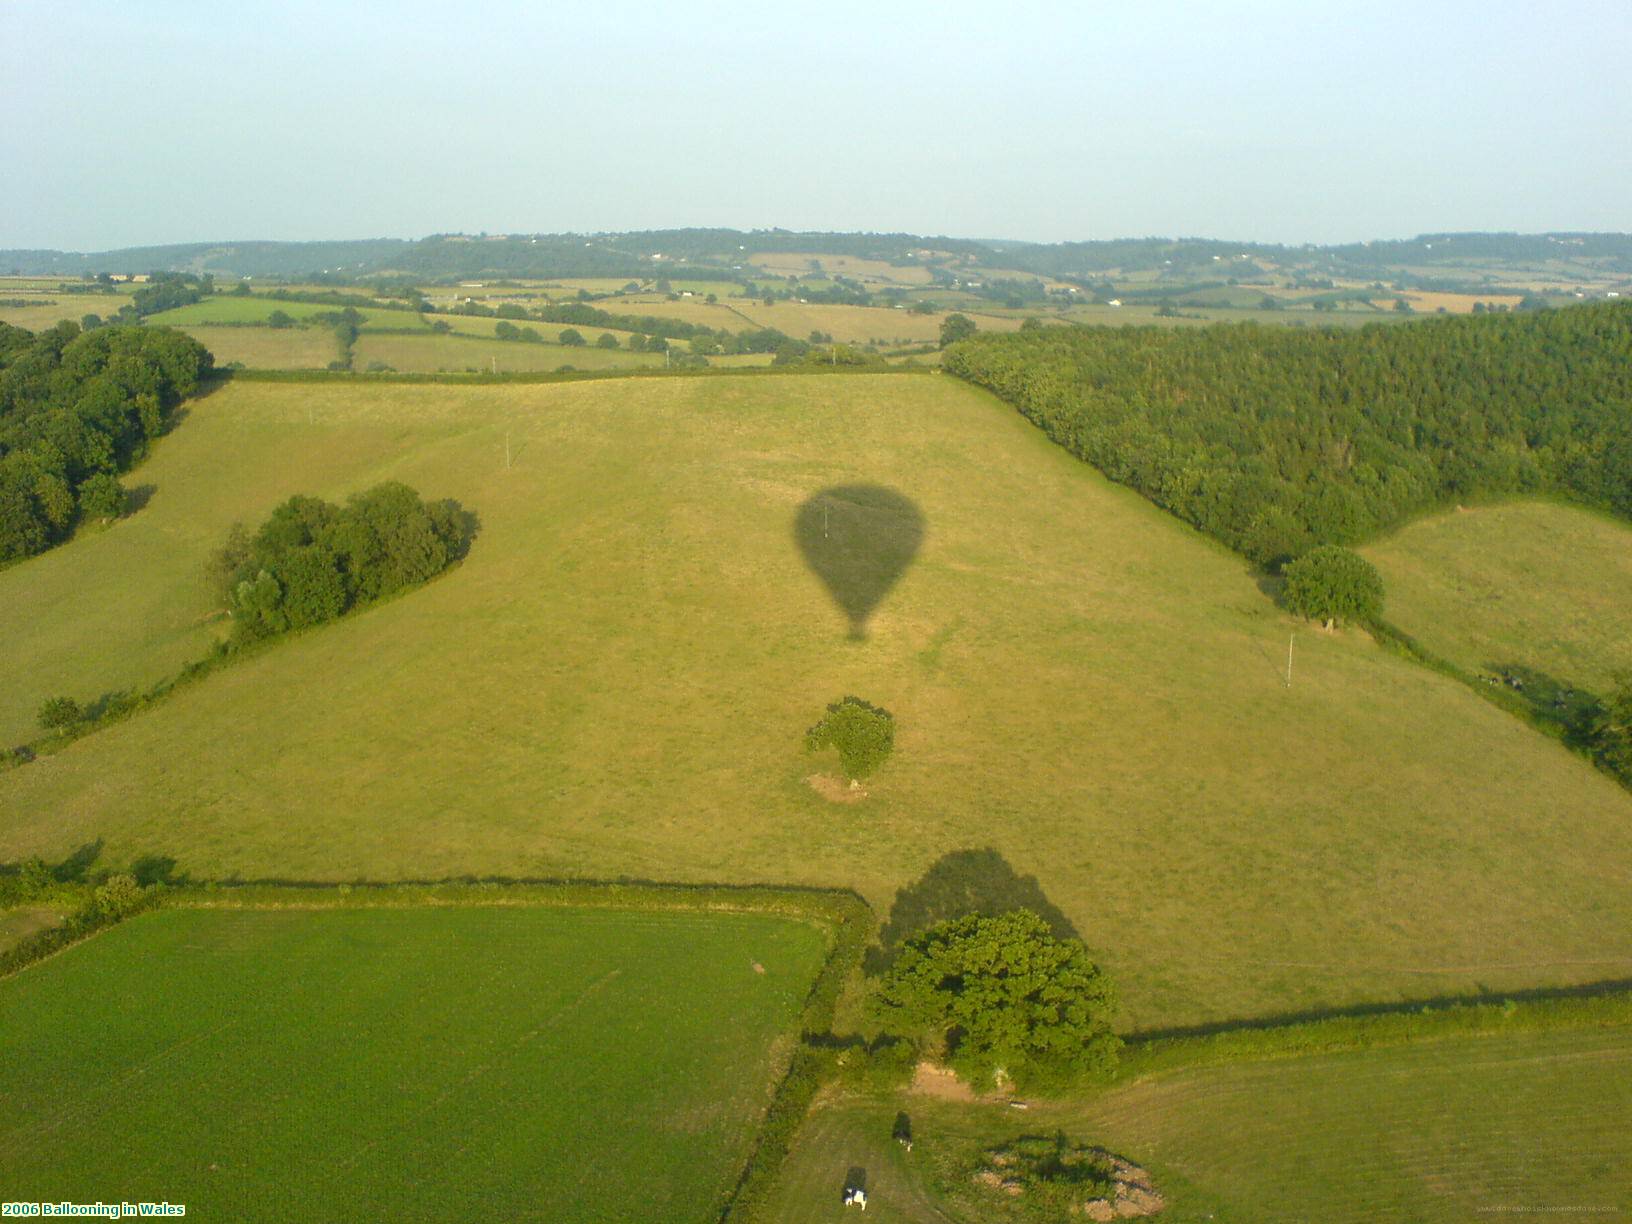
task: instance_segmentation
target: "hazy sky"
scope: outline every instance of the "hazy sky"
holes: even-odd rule
[[[1173,235],[1320,243],[1444,230],[1632,230],[1632,0],[1312,0],[934,4],[618,3],[431,3],[0,0],[0,246],[88,249],[197,240],[415,237],[434,232],[589,231],[700,225],[870,230],[1047,240]]]

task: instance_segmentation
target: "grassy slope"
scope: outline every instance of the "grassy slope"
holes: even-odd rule
[[[1515,663],[1600,693],[1609,691],[1615,671],[1632,667],[1632,527],[1587,510],[1551,502],[1523,502],[1461,510],[1419,521],[1364,551],[1385,576],[1388,618],[1435,652],[1473,672]]]
[[[792,1023],[825,949],[821,934],[806,925],[759,916],[554,910],[525,907],[317,911],[168,910],[142,918],[0,984],[0,1143],[12,1199],[167,1198],[210,1220],[539,1218],[566,1220],[713,1219],[745,1158],[756,1115],[769,1100],[771,1043]]]
[[[868,1220],[946,1224],[921,1171],[936,1145],[963,1136],[982,1143],[1063,1128],[1073,1139],[1102,1144],[1149,1167],[1170,1201],[1162,1221],[1369,1223],[1374,1220],[1465,1221],[1486,1212],[1572,1212],[1617,1219],[1632,1208],[1632,1131],[1611,1121],[1632,1114],[1632,1031],[1611,1029],[1459,1039],[1398,1048],[1203,1069],[1136,1083],[1080,1105],[1036,1106],[1021,1115],[1001,1106],[950,1106],[913,1095],[886,1101],[840,1101],[817,1110],[803,1127],[772,1203],[772,1217],[793,1224],[846,1219],[839,1197],[848,1168],[866,1168],[871,1191]],[[908,1155],[889,1138],[897,1109],[913,1118],[914,1152]]]
[[[152,506],[125,523],[0,574],[0,632],[51,683],[8,686],[0,713],[16,735],[46,691],[94,695],[157,623],[187,624],[207,611],[193,569],[234,519],[254,520],[295,490],[336,497],[389,476],[475,507],[484,527],[467,563],[422,591],[279,646],[38,764],[0,775],[0,860],[107,836],[109,859],[162,850],[199,875],[409,878],[485,872],[853,884],[882,910],[944,852],[990,844],[1039,881],[1119,974],[1130,1028],[1467,989],[1625,976],[1631,908],[1632,798],[1571,754],[1457,685],[1351,635],[1299,634],[1297,684],[1281,684],[1288,626],[1239,562],[1063,453],[988,396],[931,375],[617,381],[539,386],[233,385],[206,399],[136,478],[158,486]],[[799,502],[824,486],[858,480],[891,485],[917,501],[928,523],[924,551],[857,643],[803,562],[790,533]],[[898,713],[898,753],[861,806],[833,807],[809,792],[799,734],[825,702],[851,691]],[[102,612],[133,597],[147,610],[118,619]]]

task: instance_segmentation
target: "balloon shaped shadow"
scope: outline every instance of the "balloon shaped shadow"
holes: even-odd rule
[[[858,484],[830,487],[815,493],[801,505],[795,523],[795,537],[806,561],[850,623],[850,637],[863,639],[868,618],[915,558],[924,536],[924,519],[916,504],[895,490],[877,485]]]

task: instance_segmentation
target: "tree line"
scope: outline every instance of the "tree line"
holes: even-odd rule
[[[1374,325],[1358,329],[1286,329],[1234,323],[1195,328],[1061,328],[974,336],[946,350],[946,369],[1008,400],[1070,451],[1261,565],[1274,568],[1321,545],[1356,543],[1439,504],[1506,494],[1556,492],[1632,518],[1632,303],[1605,303],[1534,312],[1439,318],[1404,327]]]
[[[164,431],[177,405],[195,390],[212,365],[211,354],[189,336],[169,329],[110,326],[83,333],[78,325],[66,321],[38,335],[0,323],[0,563],[36,554],[66,538],[80,522],[117,517],[123,511],[127,497],[117,478],[146,454],[151,442]]]

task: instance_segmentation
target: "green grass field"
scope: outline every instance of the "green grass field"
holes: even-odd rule
[[[0,983],[0,1138],[7,1200],[169,1199],[206,1220],[715,1219],[736,1178],[776,1079],[776,1060],[824,954],[825,938],[812,926],[766,916],[502,907],[162,911],[136,919]]]
[[[0,633],[26,669],[0,692],[0,726],[11,743],[25,737],[45,695],[94,695],[165,671],[210,633],[198,569],[235,519],[253,523],[295,491],[335,498],[387,478],[473,507],[483,526],[467,561],[420,591],[286,642],[184,689],[163,705],[0,777],[0,861],[107,837],[106,863],[170,852],[193,874],[387,879],[489,873],[802,883],[856,887],[886,917],[894,897],[948,852],[991,845],[1065,912],[1122,983],[1124,1029],[1435,994],[1628,976],[1632,797],[1566,750],[1455,683],[1354,635],[1298,631],[1296,683],[1282,684],[1289,622],[1262,594],[1244,564],[1067,455],[986,394],[929,374],[616,380],[550,385],[232,384],[201,400],[129,482],[154,486],[151,504],[130,519],[0,573]],[[802,558],[793,533],[800,504],[823,489],[862,481],[892,487],[920,507],[924,546],[858,640]],[[825,703],[852,691],[898,716],[898,752],[859,805],[831,805],[804,782],[835,763],[803,755],[800,736]]]
[[[1385,576],[1387,618],[1434,652],[1471,672],[1486,673],[1516,664],[1601,694],[1609,692],[1615,673],[1632,667],[1632,525],[1584,509],[1553,502],[1521,502],[1458,510],[1413,523],[1396,534],[1363,550]]]
[[[791,1224],[846,1220],[840,1194],[850,1168],[866,1170],[869,1221],[921,1224],[976,1224],[937,1192],[930,1171],[938,1154],[957,1145],[997,1144],[1023,1133],[1053,1135],[1058,1128],[1076,1141],[1099,1144],[1150,1169],[1169,1206],[1157,1219],[1173,1224],[1212,1220],[1224,1224],[1362,1224],[1387,1219],[1437,1224],[1511,1214],[1619,1219],[1632,1210],[1632,1130],[1616,1121],[1632,1115],[1632,1031],[1620,1028],[1451,1039],[1410,1046],[1191,1070],[1134,1083],[1073,1104],[1034,1102],[1024,1113],[999,1105],[955,1105],[912,1093],[880,1099],[839,1099],[816,1109],[804,1125],[772,1201],[770,1217]],[[910,1154],[890,1139],[897,1110],[911,1117],[915,1146]]]

